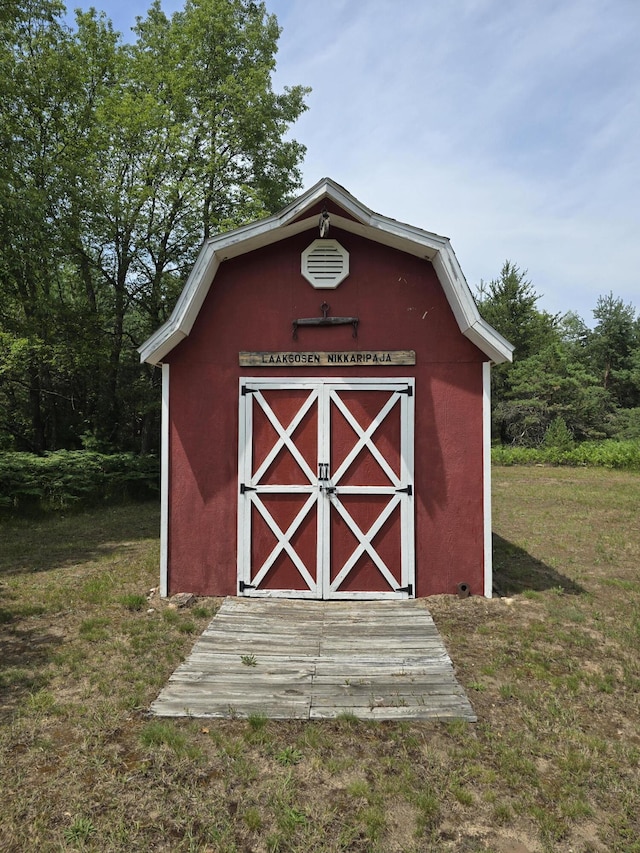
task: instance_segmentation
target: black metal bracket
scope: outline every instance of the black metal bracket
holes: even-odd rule
[[[352,325],[353,329],[352,337],[357,339],[357,334],[359,322],[359,318],[355,317],[329,317],[328,313],[331,307],[324,301],[320,307],[323,317],[301,318],[293,321],[293,339],[297,341],[297,331],[299,326],[325,326]]]
[[[412,485],[408,485],[404,488],[400,489],[396,489],[396,493],[402,494],[406,494],[410,496],[412,495]]]
[[[408,594],[408,596],[412,596],[413,592],[413,586],[412,584],[408,584],[407,586],[400,588],[397,589],[396,592],[404,592]]]
[[[247,486],[247,485],[243,483],[241,484],[240,485],[240,493],[243,494],[250,491],[257,491],[256,487]]]
[[[243,581],[239,581],[239,592],[241,593],[245,591],[247,589],[256,589],[255,585],[248,584]]]
[[[412,397],[413,395],[413,390],[412,386],[407,386],[406,388],[401,390],[397,391],[397,393],[407,395],[408,397]]]

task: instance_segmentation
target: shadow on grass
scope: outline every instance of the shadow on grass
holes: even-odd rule
[[[43,688],[50,680],[45,670],[56,650],[63,642],[63,636],[50,631],[29,630],[20,626],[20,614],[5,608],[0,608],[0,720],[11,717],[27,696]]]
[[[0,526],[2,549],[0,553],[0,578],[23,574],[41,572],[102,558],[116,552],[125,552],[134,548],[136,542],[146,539],[156,539],[159,535],[159,505],[156,501],[94,509],[68,514],[56,513],[40,517],[4,520]]]
[[[566,594],[579,595],[586,591],[580,585],[530,554],[520,547],[504,539],[497,534],[493,534],[493,560],[494,592],[499,596],[514,595],[528,590],[541,591],[554,588],[561,588]]]

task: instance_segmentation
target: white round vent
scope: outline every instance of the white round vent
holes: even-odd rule
[[[301,259],[301,272],[305,279],[316,289],[334,289],[349,275],[349,253],[334,239],[317,239],[303,251]]]

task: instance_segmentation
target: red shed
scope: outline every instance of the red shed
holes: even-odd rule
[[[512,346],[481,318],[448,239],[375,214],[332,180],[323,179],[279,214],[210,239],[205,244],[170,318],[140,349],[142,360],[163,367],[161,594],[187,591],[202,595],[282,596],[318,598],[398,598],[464,591],[491,596],[490,414],[490,364],[511,359]]]

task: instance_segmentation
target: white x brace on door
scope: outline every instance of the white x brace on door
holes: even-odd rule
[[[402,598],[415,595],[413,461],[414,379],[312,379],[244,378],[240,380],[238,542],[238,592],[245,595],[320,598]]]

